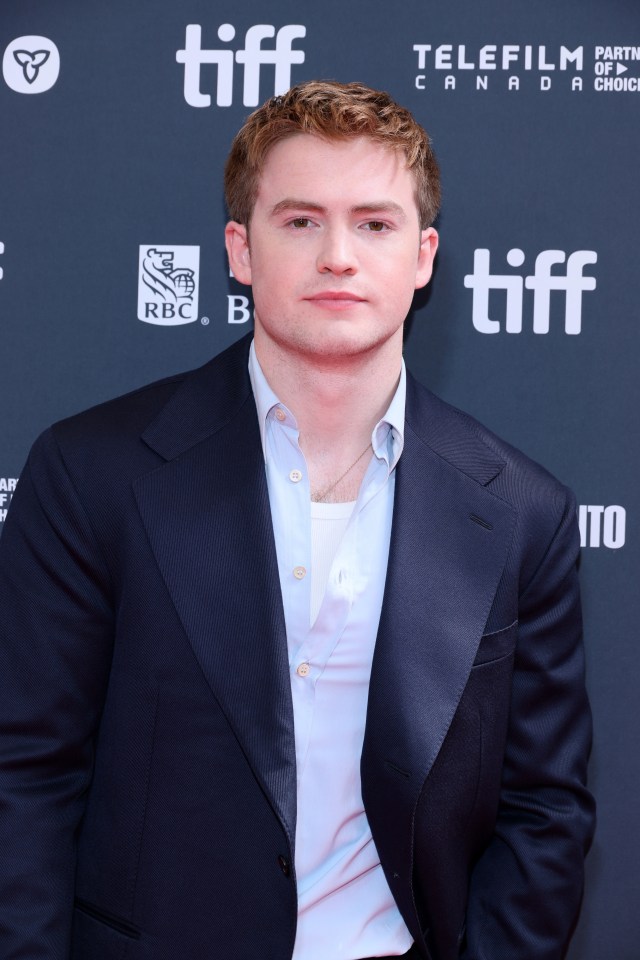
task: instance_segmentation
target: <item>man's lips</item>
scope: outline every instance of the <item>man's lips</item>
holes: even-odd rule
[[[327,303],[337,306],[341,304],[348,304],[361,302],[365,302],[365,298],[359,296],[349,291],[321,291],[304,299],[308,301],[322,304]]]

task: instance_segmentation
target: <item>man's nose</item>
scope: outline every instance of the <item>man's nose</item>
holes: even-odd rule
[[[335,227],[324,230],[317,260],[317,268],[320,273],[349,274],[357,273],[357,260],[354,239],[347,228]]]

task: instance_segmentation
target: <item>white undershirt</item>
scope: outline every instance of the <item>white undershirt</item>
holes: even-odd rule
[[[310,625],[315,624],[325,592],[334,559],[354,508],[355,501],[339,503],[311,503],[311,541],[312,545],[311,608]]]

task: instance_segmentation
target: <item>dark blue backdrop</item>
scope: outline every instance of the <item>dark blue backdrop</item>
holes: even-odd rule
[[[247,291],[229,278],[223,251],[222,165],[232,136],[254,103],[304,78],[357,79],[388,90],[430,130],[443,169],[444,199],[437,270],[429,290],[418,295],[408,328],[406,354],[412,371],[448,400],[463,407],[540,461],[576,490],[581,508],[588,678],[597,726],[591,780],[599,802],[599,832],[589,860],[585,903],[570,960],[638,960],[639,945],[640,769],[637,702],[640,661],[638,646],[638,302],[637,232],[640,81],[640,10],[636,0],[565,0],[560,4],[414,0],[392,5],[327,0],[318,9],[282,0],[237,2],[126,0],[3,0],[0,9],[0,271],[0,382],[1,386],[0,525],[31,441],[49,422],[157,377],[201,363],[249,329]]]

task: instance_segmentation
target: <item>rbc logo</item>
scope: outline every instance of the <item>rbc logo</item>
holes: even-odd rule
[[[292,47],[293,40],[306,37],[306,27],[294,24],[286,25],[276,31],[274,26],[263,24],[254,25],[247,30],[244,48],[235,52],[231,49],[202,49],[201,39],[202,29],[200,25],[191,24],[186,27],[185,47],[176,52],[176,61],[184,64],[184,96],[187,103],[194,107],[210,107],[212,96],[201,92],[200,82],[201,66],[205,64],[217,64],[216,104],[223,108],[232,105],[233,91],[234,61],[244,65],[243,106],[257,106],[260,101],[260,73],[262,64],[275,64],[274,94],[278,95],[287,91],[291,85],[291,65],[305,62],[305,52]],[[229,43],[235,38],[236,32],[232,24],[226,23],[217,28],[218,39],[224,43]],[[267,49],[262,48],[262,41],[275,36],[275,48]]]
[[[523,277],[518,274],[490,274],[490,250],[477,248],[474,253],[474,273],[464,276],[464,286],[473,290],[473,303],[472,318],[475,329],[484,334],[498,333],[501,329],[500,321],[489,317],[489,296],[491,290],[506,290],[506,310],[504,329],[507,333],[521,333],[523,324],[524,287],[533,291],[533,306],[532,331],[537,334],[549,333],[552,291],[564,292],[564,329],[566,334],[578,335],[581,331],[582,293],[596,289],[595,277],[583,275],[583,267],[597,262],[596,251],[582,250],[571,253],[568,257],[562,250],[547,250],[540,252],[536,258],[533,274]],[[524,263],[525,255],[521,249],[513,248],[507,252],[507,262],[511,267],[518,268]],[[565,273],[552,273],[552,267],[566,263]]]
[[[169,326],[189,323],[197,320],[198,302],[199,246],[141,245],[139,258],[138,319],[152,324]]]

